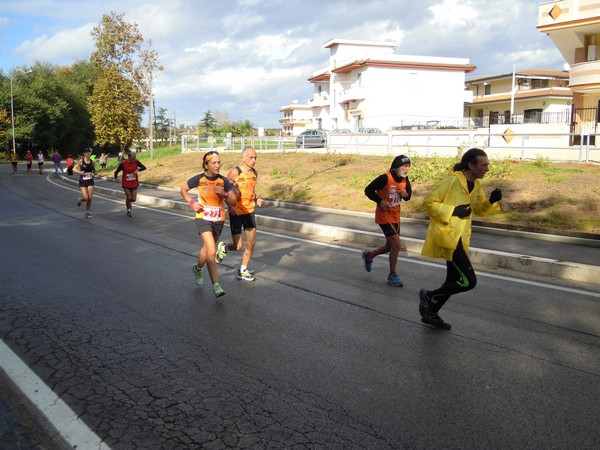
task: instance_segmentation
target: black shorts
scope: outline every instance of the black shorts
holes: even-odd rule
[[[230,223],[231,234],[234,235],[241,234],[243,226],[243,230],[256,229],[256,224],[255,215],[253,211],[252,213],[240,215],[230,215],[229,219]]]
[[[92,179],[90,180],[79,180],[79,186],[82,187],[93,187],[94,185],[94,180]]]
[[[400,225],[400,223],[387,223],[383,224],[379,224],[379,225],[383,232],[385,237],[389,237],[395,235],[399,235]]]
[[[224,222],[222,221],[215,222],[196,218],[195,221],[196,228],[199,234],[209,231],[214,235],[215,241],[219,238],[223,230]]]

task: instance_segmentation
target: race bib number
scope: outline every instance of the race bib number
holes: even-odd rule
[[[205,220],[212,221],[221,221],[222,217],[222,210],[220,206],[204,206],[203,209],[203,217]]]
[[[125,179],[127,181],[132,181],[136,180],[135,174],[126,174]]]
[[[91,180],[93,178],[93,174],[91,173],[87,173],[87,172],[83,174],[82,179],[85,180]]]
[[[388,195],[388,203],[392,206],[397,206],[401,204],[402,200],[400,194],[394,191],[390,191]]]

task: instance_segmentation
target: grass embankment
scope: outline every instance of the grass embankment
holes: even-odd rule
[[[561,234],[578,233],[600,234],[600,168],[597,164],[571,163],[551,163],[545,159],[524,162],[511,160],[491,161],[490,171],[482,181],[487,192],[499,186],[504,194],[502,214],[478,219],[483,222],[527,230]],[[374,205],[363,193],[364,187],[373,179],[388,170],[393,157],[304,153],[292,151],[283,153],[259,153],[256,168],[260,174],[257,192],[267,198],[353,211],[373,211]],[[178,187],[191,176],[201,171],[201,153],[181,154],[178,147],[165,149],[154,149],[152,161],[148,151],[142,152],[138,157],[150,169],[140,174],[141,182]],[[457,160],[452,158],[426,158],[411,154],[412,165],[409,175],[413,188],[413,199],[403,204],[402,214],[406,217],[424,218],[422,202],[430,186],[447,173]],[[241,162],[240,151],[232,152],[221,152],[222,174]],[[111,158],[105,174],[112,172],[116,166],[116,158]]]

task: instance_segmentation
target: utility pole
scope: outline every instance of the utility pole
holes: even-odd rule
[[[153,111],[154,105],[152,89],[152,81],[153,77],[152,72],[152,68],[150,69],[149,84],[149,143],[150,159],[154,158],[153,157],[153,144],[154,136],[153,115]]]

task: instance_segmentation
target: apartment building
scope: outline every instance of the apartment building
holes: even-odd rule
[[[440,124],[462,122],[464,103],[471,100],[471,92],[465,89],[465,74],[474,71],[475,67],[465,58],[455,58],[395,55],[396,44],[391,42],[333,39],[322,46],[329,51],[329,61],[327,66],[313,73],[308,80],[313,86],[314,94],[307,102],[312,118],[311,128],[332,130],[341,129],[378,128],[383,131],[399,126],[435,121]]]
[[[573,92],[568,86],[569,82],[569,73],[564,71],[528,69],[505,73],[471,78],[466,80],[466,88],[472,92],[473,98],[472,102],[465,104],[465,118],[469,118],[473,127],[486,127],[497,124],[570,123]]]
[[[569,73],[569,86],[573,92],[573,119],[570,133],[576,134],[572,138],[571,145],[577,145],[584,139],[589,138],[588,144],[595,144],[595,134],[600,132],[599,123],[600,115],[600,2],[596,0],[556,0],[540,4],[538,10],[538,30],[548,35],[568,63]]]
[[[281,126],[282,134],[285,136],[294,136],[298,135],[307,129],[312,128],[312,110],[307,104],[301,104],[295,99],[291,104],[285,105],[280,108],[280,110],[283,114],[283,118],[278,119]]]

